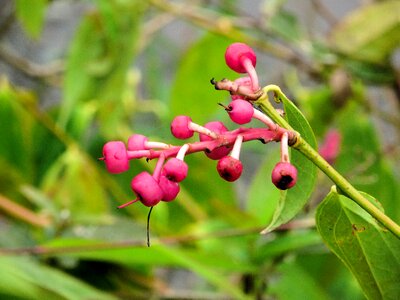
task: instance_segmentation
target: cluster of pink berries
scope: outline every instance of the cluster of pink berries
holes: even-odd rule
[[[258,140],[264,143],[273,141],[281,142],[281,160],[272,171],[272,181],[278,188],[283,190],[291,188],[296,184],[297,176],[297,169],[289,162],[288,145],[295,137],[294,133],[278,126],[267,116],[255,108],[250,101],[260,96],[260,90],[257,74],[255,70],[256,56],[253,50],[247,45],[240,43],[233,43],[226,49],[225,58],[227,65],[233,70],[239,73],[247,73],[247,76],[231,81],[224,79],[220,81],[211,80],[216,89],[230,90],[232,101],[228,106],[223,106],[229,115],[232,121],[240,125],[247,124],[253,119],[257,119],[267,126],[260,128],[248,128],[242,127],[229,131],[223,123],[219,121],[210,122],[202,126],[195,123],[187,116],[178,116],[171,122],[171,132],[177,139],[187,139],[198,133],[200,141],[177,146],[148,140],[145,136],[136,133],[129,138],[126,146],[122,141],[110,141],[103,146],[103,157],[107,170],[111,173],[120,173],[129,170],[129,160],[142,158],[151,159],[158,159],[153,174],[144,171],[135,176],[131,182],[131,187],[136,196],[135,199],[120,206],[122,208],[139,200],[146,206],[152,207],[162,201],[170,202],[176,198],[180,190],[179,183],[185,179],[188,173],[188,166],[184,160],[187,154],[198,152],[204,152],[207,157],[213,160],[218,160],[217,171],[222,178],[231,182],[237,180],[242,174],[243,166],[239,158],[242,143],[253,140]]]

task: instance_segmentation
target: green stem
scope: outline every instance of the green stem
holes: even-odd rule
[[[316,150],[309,145],[301,136],[297,136],[297,142],[292,147],[300,152],[311,161],[323,172],[331,179],[342,192],[345,195],[354,201],[371,215],[396,236],[400,239],[400,226],[380,210],[367,199],[323,158],[319,154]],[[281,99],[289,100],[283,93],[277,85],[268,85],[263,89],[264,95],[254,103],[263,111],[268,115],[280,126],[290,130],[294,129],[289,125],[287,121],[280,116],[270,102],[267,93],[270,91],[274,93],[274,97],[276,101],[280,102]]]

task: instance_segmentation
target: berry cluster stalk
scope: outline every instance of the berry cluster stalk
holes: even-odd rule
[[[375,206],[367,199],[352,185],[339,173],[314,149],[299,135],[296,142],[292,147],[300,152],[311,161],[334,182],[343,194],[354,201],[396,236],[400,239],[400,226],[384,213]],[[268,99],[268,92],[274,92],[274,98],[279,102],[281,98],[290,101],[277,85],[269,85],[263,88],[263,94],[255,103],[258,107],[278,124],[282,127],[292,131],[293,129],[276,111]]]

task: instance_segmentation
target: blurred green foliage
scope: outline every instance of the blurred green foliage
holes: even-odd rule
[[[0,299],[328,299],[398,299],[400,291],[395,287],[386,293],[378,290],[376,286],[393,287],[392,277],[379,269],[379,276],[359,275],[356,262],[344,255],[350,253],[366,260],[379,260],[391,275],[399,273],[398,254],[390,251],[399,247],[398,239],[387,242],[378,229],[344,245],[327,230],[333,224],[344,226],[335,214],[349,213],[348,222],[357,217],[358,230],[375,222],[347,203],[345,197],[332,193],[323,201],[331,185],[322,174],[315,175],[315,167],[297,157],[300,178],[298,188],[283,196],[270,183],[270,173],[279,156],[276,146],[253,143],[244,146],[245,172],[238,184],[225,183],[217,174],[214,163],[201,154],[188,156],[189,174],[176,201],[157,205],[151,219],[152,247],[145,246],[147,208],[137,203],[121,211],[115,208],[133,197],[129,187],[130,179],[141,170],[152,169],[155,162],[134,161],[127,173],[111,176],[97,159],[106,140],[128,139],[129,133],[140,132],[155,140],[178,144],[169,134],[169,123],[175,114],[188,114],[196,122],[203,123],[218,118],[234,127],[216,103],[227,101],[227,95],[214,91],[208,81],[213,77],[234,79],[236,75],[225,66],[223,56],[226,46],[237,40],[248,42],[260,55],[258,69],[260,76],[276,70],[269,68],[268,59],[274,57],[288,62],[283,75],[276,79],[304,114],[299,113],[293,103],[285,103],[289,121],[315,146],[313,130],[319,141],[331,127],[338,128],[343,136],[341,151],[335,165],[357,188],[373,195],[395,221],[400,221],[398,164],[399,152],[398,143],[389,147],[384,143],[386,128],[400,134],[398,112],[388,116],[370,103],[368,94],[371,84],[385,90],[398,89],[398,70],[392,62],[392,56],[399,44],[400,24],[395,12],[400,10],[399,1],[381,1],[359,8],[333,23],[330,33],[322,38],[309,34],[309,29],[291,9],[289,1],[260,1],[259,22],[252,22],[243,10],[239,1],[181,1],[96,0],[87,2],[76,30],[63,61],[61,100],[45,107],[37,91],[22,88],[5,73],[0,75]],[[43,33],[48,9],[55,1],[31,1],[17,0],[13,13],[30,39],[47,39]],[[185,20],[178,25],[195,28],[191,41],[176,46],[157,23]],[[329,251],[316,229],[313,216],[322,199],[324,204],[318,211],[319,227],[324,239],[339,258]],[[163,70],[165,57],[176,57],[174,72]],[[350,239],[361,232],[348,231],[348,226],[343,228],[343,239]],[[258,233],[270,223],[276,230],[266,235]],[[361,268],[369,274],[378,270],[362,264]],[[375,243],[383,248],[362,251]],[[41,85],[53,85],[53,80],[42,80]]]

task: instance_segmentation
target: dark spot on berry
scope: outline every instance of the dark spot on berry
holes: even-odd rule
[[[222,173],[221,176],[223,178],[228,181],[232,181],[233,177],[231,173],[230,171],[229,173],[229,171],[225,169]]]
[[[284,190],[288,189],[288,185],[293,181],[293,178],[289,175],[283,175],[279,181],[277,185],[278,188],[282,190]]]

